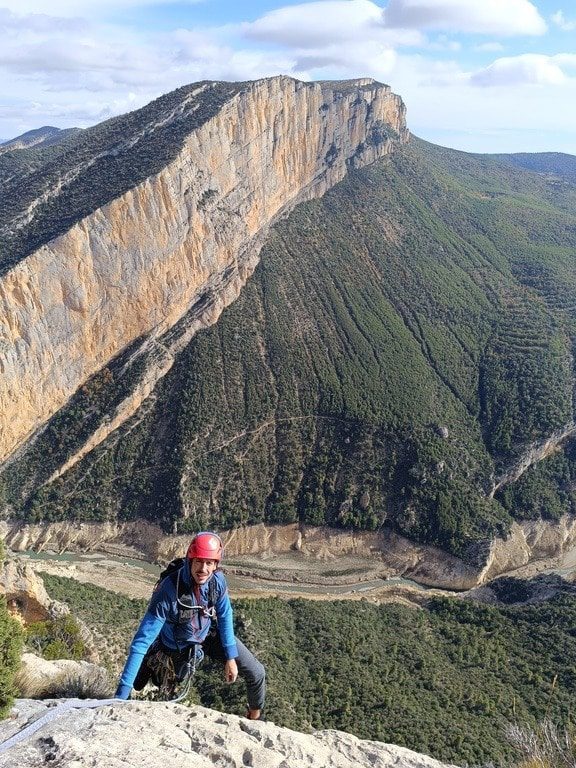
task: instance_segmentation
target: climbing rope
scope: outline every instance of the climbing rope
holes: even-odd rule
[[[0,744],[0,754],[4,753],[14,746],[18,743],[28,738],[51,721],[55,720],[66,712],[72,709],[95,708],[127,701],[122,699],[113,698],[100,700],[96,699],[70,699],[52,708],[44,715],[32,723],[24,727],[19,731]]]
[[[203,656],[200,646],[195,644],[189,651],[189,656],[183,670],[181,670],[180,675],[183,675],[180,683],[183,687],[182,692],[175,698],[171,699],[172,702],[179,702],[188,697],[191,688],[192,682],[196,672],[198,662],[202,660]]]
[[[175,666],[174,657],[164,649],[159,648],[152,653],[146,661],[153,674],[152,678],[158,687],[158,700],[173,702],[179,702],[185,699],[189,695],[193,679],[196,673],[198,663],[203,660],[203,653],[200,645],[196,644],[188,648],[186,661],[180,661],[177,668]],[[179,687],[181,692],[176,694]]]

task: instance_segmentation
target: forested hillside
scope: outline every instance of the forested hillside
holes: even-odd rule
[[[135,417],[61,477],[43,484],[113,409],[144,367],[148,355],[161,354],[161,343],[132,349],[88,382],[2,475],[4,500],[16,514],[28,520],[144,518],[157,520],[169,530],[188,531],[262,521],[318,524],[375,529],[385,524],[406,535],[473,560],[480,541],[506,531],[512,518],[555,517],[574,509],[575,453],[570,440],[573,416],[573,351],[576,311],[576,188],[570,175],[530,171],[503,157],[462,154],[414,139],[389,158],[350,175],[320,200],[302,205],[274,228],[256,271],[237,300],[212,328],[198,334]],[[515,462],[550,436],[559,438],[550,455],[514,479]]]
[[[573,629],[576,618],[576,597],[565,593],[544,604],[496,608],[456,599],[432,599],[424,610],[397,605],[374,605],[368,602],[261,599],[234,602],[237,632],[266,665],[268,677],[267,719],[298,730],[336,728],[367,738],[401,745],[459,765],[503,765],[514,755],[505,733],[507,723],[532,726],[546,716],[563,727],[569,723],[576,704],[575,684],[576,640]],[[74,613],[120,649],[126,649],[146,604],[62,577],[44,576],[50,596],[69,603]],[[240,714],[245,711],[245,685],[224,685],[221,665],[204,663],[197,676],[193,700],[206,706]]]

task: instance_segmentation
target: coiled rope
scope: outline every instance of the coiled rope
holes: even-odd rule
[[[92,708],[96,708],[127,701],[123,699],[113,698],[109,699],[70,699],[52,708],[44,715],[37,720],[30,724],[25,726],[19,731],[0,744],[0,754],[7,752],[7,751],[18,743],[28,738],[47,724],[61,716],[67,711],[74,709]]]

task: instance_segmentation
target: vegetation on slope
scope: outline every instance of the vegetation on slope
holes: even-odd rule
[[[575,508],[571,446],[548,463],[536,466],[490,499],[494,482],[529,448],[572,421],[574,310],[576,306],[576,279],[571,265],[576,244],[576,188],[488,156],[471,155],[416,141],[390,158],[350,175],[321,200],[302,205],[273,231],[252,280],[215,326],[197,335],[138,415],[57,481],[45,482],[108,413],[146,367],[146,353],[130,366],[130,351],[86,385],[3,477],[6,503],[27,520],[149,518],[172,530],[189,531],[206,527],[226,528],[241,523],[294,521],[371,529],[384,526],[473,560],[479,541],[506,532],[513,517],[542,516],[554,518]],[[539,485],[538,474],[547,476],[545,488]]]
[[[89,654],[79,625],[72,615],[65,615],[43,621],[34,622],[26,626],[25,635],[26,646],[37,655],[49,660],[62,659],[85,660]]]
[[[234,600],[237,632],[267,667],[269,688],[266,716],[277,724],[299,729],[338,728],[366,738],[399,744],[457,764],[500,764],[513,753],[505,735],[507,723],[531,725],[545,716],[562,725],[568,722],[576,704],[576,636],[576,596],[565,593],[544,604],[499,608],[460,600],[432,599],[425,610],[395,605],[374,605],[366,601],[321,602],[272,598],[249,601]],[[44,577],[52,598],[67,600],[76,614],[91,626],[114,635],[126,649],[145,606],[145,601],[129,601],[110,592],[59,577]],[[240,714],[246,709],[244,685],[226,686],[222,681],[222,667],[205,662],[196,679],[200,703]]]
[[[9,714],[15,694],[14,677],[19,666],[22,638],[18,623],[9,615],[4,595],[0,595],[0,720]]]

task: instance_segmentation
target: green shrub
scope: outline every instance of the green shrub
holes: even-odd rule
[[[21,625],[10,616],[4,595],[0,595],[0,719],[6,717],[10,710],[15,692],[15,676],[19,668],[23,641]],[[0,538],[0,570],[4,562],[5,552],[3,542]]]
[[[37,654],[48,660],[62,659],[83,660],[87,652],[86,646],[82,638],[80,628],[73,616],[68,615],[57,618],[33,623],[26,628],[25,635],[26,644]]]
[[[22,644],[22,633],[20,625],[9,614],[4,596],[0,596],[0,719],[6,717],[10,710],[15,692],[14,679],[20,663]]]

